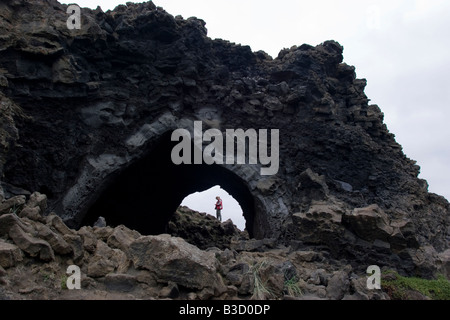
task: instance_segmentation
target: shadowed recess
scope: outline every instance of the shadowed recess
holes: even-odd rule
[[[204,164],[198,165],[174,165],[170,157],[171,151],[176,142],[170,141],[170,135],[166,134],[161,138],[159,143],[145,156],[122,171],[113,179],[90,207],[82,222],[83,225],[92,225],[99,216],[104,216],[109,226],[123,224],[144,234],[157,234],[164,233],[169,220],[185,197],[195,192],[201,192],[219,184],[234,198],[239,202],[246,220],[246,227],[251,237],[255,234],[254,225],[255,207],[254,198],[243,181],[235,174],[229,170],[218,165],[208,165]]]

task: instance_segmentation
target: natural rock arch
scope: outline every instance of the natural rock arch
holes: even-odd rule
[[[220,183],[241,205],[246,222],[246,227],[251,237],[262,238],[266,237],[277,238],[282,232],[280,215],[288,216],[287,209],[283,202],[283,198],[271,189],[277,180],[277,177],[260,177],[260,165],[217,164],[209,165],[205,164],[175,165],[170,157],[172,149],[177,142],[171,141],[171,134],[175,129],[184,128],[192,130],[193,118],[178,119],[170,113],[164,113],[152,123],[144,124],[129,136],[125,138],[123,143],[129,152],[124,155],[105,153],[95,156],[89,156],[84,159],[80,174],[75,182],[60,201],[55,202],[53,210],[64,212],[64,217],[67,224],[76,228],[88,223],[93,223],[100,215],[105,217],[110,224],[123,223],[144,233],[154,234],[164,232],[166,224],[184,197],[196,191],[202,191]],[[208,124],[220,126],[221,119],[216,118]],[[206,111],[202,108],[198,113],[202,114]]]
[[[249,183],[238,176],[236,167],[225,167],[220,165],[192,164],[174,165],[171,159],[171,151],[175,143],[170,140],[170,132],[166,132],[159,140],[151,150],[140,159],[116,173],[111,173],[112,177],[100,195],[95,195],[86,203],[93,203],[82,220],[81,224],[92,225],[99,216],[105,217],[107,222],[112,225],[124,224],[139,231],[144,234],[157,234],[165,232],[167,223],[183,199],[188,195],[197,191],[201,192],[215,185],[219,184],[238,201],[243,211],[249,235],[261,238],[265,236],[270,228],[265,219],[265,209],[259,204],[249,188]],[[211,199],[211,208],[216,200]]]
[[[449,248],[450,205],[444,198],[428,192],[426,181],[418,178],[420,167],[405,155],[383,122],[383,114],[378,106],[370,104],[364,92],[366,80],[356,78],[355,68],[343,62],[343,47],[335,41],[327,41],[314,47],[306,44],[282,50],[274,60],[263,52],[254,52],[248,47],[208,37],[204,21],[194,18],[174,17],[151,2],[119,6],[113,11],[82,9],[84,25],[80,30],[67,30],[67,6],[52,0],[29,2],[5,1],[2,8],[0,74],[0,94],[2,110],[0,121],[0,176],[5,194],[25,194],[24,190],[45,192],[49,198],[49,207],[74,227],[80,226],[85,215],[107,187],[147,156],[165,134],[179,128],[191,128],[194,120],[204,121],[205,126],[220,129],[280,129],[280,169],[275,176],[260,176],[258,168],[251,166],[224,166],[229,177],[238,177],[250,195],[243,201],[254,205],[254,214],[246,213],[254,237],[271,237],[285,243],[296,242],[299,247],[324,246],[335,256],[348,258],[354,264],[364,266],[367,261],[404,268],[409,273],[429,269],[426,263],[436,264],[436,254]],[[203,167],[220,177],[223,168]]]

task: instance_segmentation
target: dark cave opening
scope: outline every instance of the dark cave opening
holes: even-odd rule
[[[167,225],[172,216],[185,197],[195,192],[201,192],[219,184],[238,202],[242,209],[246,224],[246,228],[250,237],[254,236],[255,219],[255,200],[244,181],[233,172],[219,165],[195,164],[188,165],[186,164],[176,165],[172,162],[171,153],[173,147],[178,142],[172,142],[167,132],[151,150],[148,154],[115,175],[89,208],[82,221],[82,225],[93,225],[100,215],[106,219],[108,225],[115,226],[121,224],[138,231],[142,234],[151,235],[165,233]]]

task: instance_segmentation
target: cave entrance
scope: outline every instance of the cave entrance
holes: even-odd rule
[[[147,235],[164,233],[170,219],[185,197],[193,193],[207,190],[219,184],[224,189],[239,203],[246,221],[245,225],[250,237],[254,237],[255,207],[255,200],[244,180],[228,169],[219,165],[194,164],[190,165],[176,165],[172,163],[171,152],[173,147],[178,142],[172,142],[170,138],[171,134],[166,132],[147,154],[137,161],[119,172],[107,182],[105,187],[90,206],[82,221],[82,225],[92,225],[101,215],[105,218],[108,225],[115,226],[121,224]],[[210,200],[214,209],[215,196]],[[262,234],[261,230],[256,230],[256,234]]]
[[[214,216],[216,215],[214,207],[215,201],[216,203],[215,196],[220,196],[223,202],[224,209],[222,211],[222,221],[229,219],[243,232],[245,228],[245,220],[242,209],[238,201],[233,198],[228,192],[219,185],[215,186],[202,192],[196,192],[187,196],[180,204],[198,212],[204,212]]]

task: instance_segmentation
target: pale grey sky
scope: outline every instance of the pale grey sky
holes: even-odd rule
[[[242,210],[239,204],[227,191],[223,189],[219,186],[215,186],[203,192],[197,192],[188,196],[183,200],[182,205],[186,206],[194,210],[207,213],[213,216],[216,216],[215,210],[216,196],[220,196],[223,200],[222,221],[226,221],[227,219],[231,219],[236,226],[241,230],[245,230],[245,220],[242,214]]]
[[[447,121],[450,117],[450,0],[324,0],[304,1],[282,0],[155,0],[154,3],[173,15],[181,15],[185,18],[195,16],[205,20],[209,38],[220,38],[245,45],[250,45],[253,51],[264,50],[275,58],[281,49],[305,43],[316,45],[331,39],[338,41],[344,48],[344,62],[355,66],[358,78],[366,78],[368,82],[365,92],[372,103],[378,104],[385,115],[385,122],[409,158],[416,160],[421,169],[420,177],[428,181],[430,191],[450,198],[450,143],[450,126]],[[99,5],[105,11],[127,1],[75,0],[78,5],[95,9]]]

